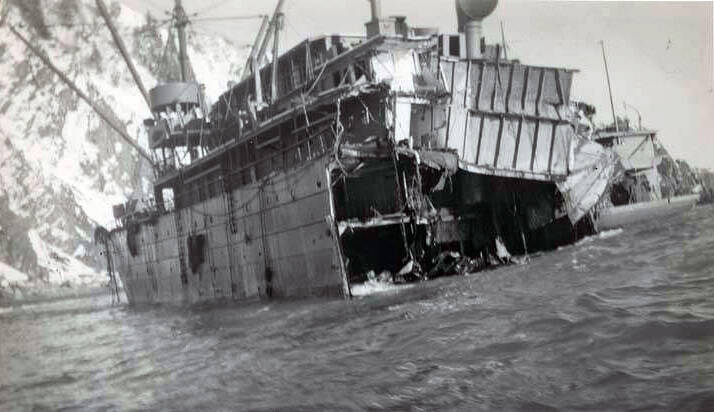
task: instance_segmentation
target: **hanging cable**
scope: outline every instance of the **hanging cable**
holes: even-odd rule
[[[227,16],[214,17],[196,18],[192,19],[191,22],[196,23],[196,22],[215,21],[243,20],[261,19],[267,16],[262,14],[258,14],[256,15],[249,15]]]
[[[192,15],[199,15],[215,9],[224,4],[229,2],[231,0],[218,0],[212,4],[198,11],[193,13]]]

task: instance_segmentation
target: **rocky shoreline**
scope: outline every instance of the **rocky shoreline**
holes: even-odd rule
[[[111,295],[111,290],[108,284],[102,285],[87,285],[73,286],[69,285],[19,286],[0,288],[0,307],[9,307],[31,303],[41,303],[62,300],[107,295],[108,299]]]

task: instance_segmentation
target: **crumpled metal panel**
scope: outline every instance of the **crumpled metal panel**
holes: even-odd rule
[[[574,224],[584,217],[594,206],[600,202],[607,191],[609,185],[622,171],[622,166],[615,153],[592,141],[576,137],[572,155],[573,169],[565,181],[556,183],[564,198],[569,219]]]
[[[568,155],[574,131],[569,121],[571,114],[568,108],[572,78],[572,72],[563,69],[526,66],[510,61],[460,61],[442,60],[439,65],[447,89],[451,91],[451,100],[448,106],[447,135],[444,147],[457,150],[462,161],[477,168],[486,168],[490,174],[505,176],[523,174],[543,180],[562,180],[568,172]]]

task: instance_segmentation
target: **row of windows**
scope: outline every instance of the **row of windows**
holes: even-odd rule
[[[221,168],[183,185],[176,201],[179,208],[192,205],[220,195],[228,189],[235,189],[250,184],[263,178],[273,172],[293,169],[332,150],[334,143],[334,136],[329,128],[311,137],[306,136],[292,145],[285,145],[280,149],[255,148],[255,144],[253,140],[244,142],[227,153]],[[277,144],[284,143],[284,139],[280,139]]]

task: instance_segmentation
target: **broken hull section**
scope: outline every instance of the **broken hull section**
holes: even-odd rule
[[[384,174],[371,175],[372,171],[365,167],[359,177],[337,178],[336,194],[335,198],[341,245],[345,259],[347,276],[351,284],[366,282],[378,277],[384,281],[403,282],[432,278],[446,275],[470,273],[491,266],[510,262],[512,256],[552,249],[593,233],[592,223],[586,218],[573,225],[566,214],[564,202],[554,183],[486,176],[459,170],[450,175],[446,184],[433,186],[421,202],[407,199],[414,191],[401,189],[395,179]],[[408,181],[415,176],[408,172],[402,172],[401,182]],[[356,210],[366,211],[364,215],[354,216]],[[419,204],[423,208],[411,208],[412,204]],[[382,213],[375,208],[380,204]],[[402,207],[404,212],[394,212]]]

